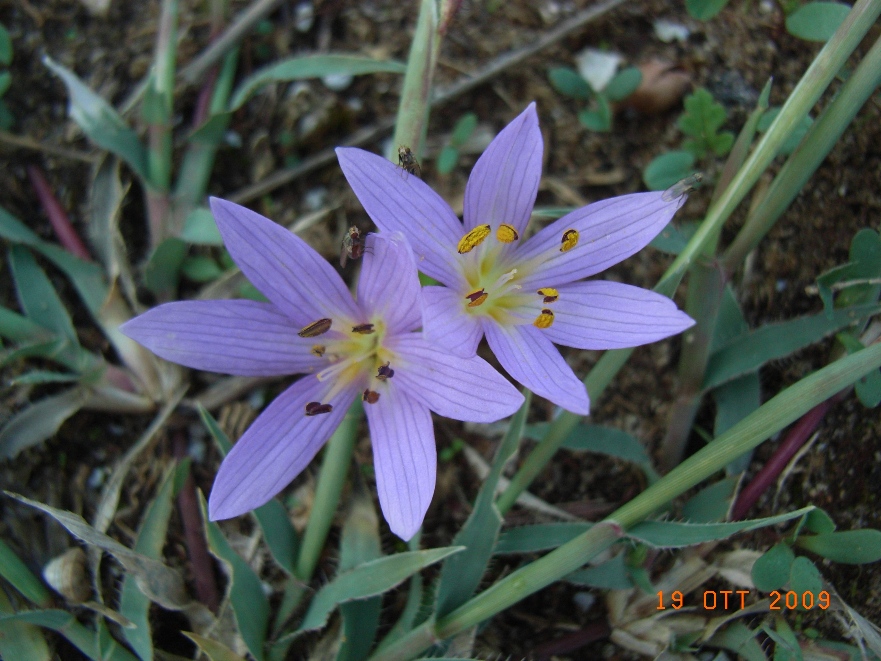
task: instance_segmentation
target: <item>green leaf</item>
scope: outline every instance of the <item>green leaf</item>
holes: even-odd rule
[[[83,377],[79,374],[61,373],[43,370],[35,370],[9,380],[11,385],[36,385],[50,383],[68,383],[80,381]]]
[[[708,523],[722,521],[726,519],[735,490],[740,479],[740,475],[734,475],[723,479],[703,489],[697,494],[689,499],[683,507],[682,514],[683,518],[692,523]]]
[[[736,337],[711,355],[707,367],[703,388],[711,389],[742,375],[756,370],[770,360],[782,358],[864,318],[877,314],[881,309],[880,305],[863,305],[835,311],[831,316],[821,313],[775,324],[769,324]]]
[[[795,558],[791,566],[789,581],[791,590],[795,591],[798,595],[802,595],[806,592],[813,594],[815,599],[819,592],[823,590],[823,580],[816,566],[808,558],[799,556]],[[799,604],[799,610],[804,610],[800,602]]]
[[[718,133],[718,129],[725,123],[727,116],[725,109],[721,104],[717,103],[708,90],[700,88],[684,99],[685,112],[678,119],[677,124],[684,134],[692,139],[683,141],[683,148],[691,153],[697,158],[703,158],[709,151],[713,151],[716,155],[721,156],[727,153],[733,144],[734,136],[730,133]]]
[[[795,555],[789,545],[783,542],[779,542],[757,559],[754,564],[751,573],[752,579],[757,589],[763,592],[768,592],[781,588],[788,580],[791,570],[791,566],[795,559]]]
[[[678,182],[694,173],[695,158],[689,151],[671,151],[654,158],[643,172],[643,181],[650,190],[655,191],[666,190]]]
[[[378,559],[341,574],[318,591],[313,599],[297,633],[317,629],[324,626],[330,614],[337,605],[350,601],[380,595],[392,589],[415,573],[449,556],[462,550],[461,547],[448,547],[419,551],[410,551]]]
[[[192,632],[182,631],[182,634],[192,640],[205,655],[212,661],[246,661],[244,658],[238,655],[223,644],[216,641],[199,635]]]
[[[0,575],[33,604],[40,606],[48,606],[53,598],[40,579],[35,576],[5,542],[0,538]]]
[[[445,145],[442,149],[437,158],[436,163],[437,172],[442,175],[446,175],[453,171],[457,164],[459,157],[459,153],[457,149],[451,145]]]
[[[149,290],[158,296],[167,296],[176,290],[178,285],[180,270],[187,253],[187,244],[180,239],[172,237],[164,240],[154,251],[149,260],[145,269],[145,283]]]
[[[697,229],[697,223],[691,222],[683,222],[678,226],[671,221],[649,244],[652,248],[671,254],[677,255],[684,249]]]
[[[8,131],[15,125],[15,118],[5,102],[0,98],[0,129]]]
[[[81,408],[90,396],[84,387],[76,387],[59,394],[50,396],[28,405],[12,417],[0,431],[0,459],[13,459],[20,451],[38,444],[52,437],[64,422]]]
[[[84,654],[93,661],[138,661],[135,657],[112,639],[105,641],[107,645],[102,645],[95,631],[89,629],[79,623],[74,615],[62,610],[49,609],[49,610],[26,611],[11,615],[0,617],[0,623],[11,622],[25,622],[53,630],[59,633]]]
[[[262,661],[265,657],[263,648],[266,638],[270,612],[269,604],[260,580],[251,568],[231,547],[216,523],[208,520],[206,503],[201,496],[200,505],[209,549],[214,556],[226,566],[230,583],[228,587],[229,600],[233,610],[239,631],[249,651],[257,661]]]
[[[228,109],[234,111],[241,107],[250,96],[263,86],[272,83],[324,77],[330,75],[360,75],[383,72],[392,73],[405,73],[406,65],[400,62],[389,60],[379,60],[357,55],[336,54],[329,55],[313,55],[291,58],[277,62],[256,72],[245,79],[234,92]]]
[[[495,503],[495,493],[504,466],[517,450],[522,436],[531,401],[531,394],[527,389],[523,405],[511,420],[494,458],[492,466],[477,496],[474,507],[466,522],[453,540],[453,545],[465,547],[464,551],[453,556],[444,562],[440,575],[436,599],[436,614],[442,617],[468,601],[477,589],[490,561],[502,524],[502,517]]]
[[[703,21],[709,20],[715,16],[727,5],[729,0],[685,0],[686,8],[689,15],[693,18]]]
[[[813,505],[799,510],[767,518],[724,523],[697,524],[671,521],[645,521],[636,525],[627,532],[628,536],[656,548],[679,548],[727,538],[739,532],[749,531],[787,521],[803,516],[812,510]]]
[[[617,73],[611,80],[605,88],[604,92],[609,101],[615,102],[623,100],[633,94],[642,82],[642,73],[638,68],[632,67],[628,67]]]
[[[23,622],[7,621],[9,622],[0,622],[0,658],[18,661],[50,661],[53,657],[42,634],[37,626]],[[0,615],[14,614],[16,610],[5,591],[0,590]]]
[[[836,525],[833,519],[822,509],[818,507],[807,516],[804,524],[805,530],[815,533],[830,533],[835,531]]]
[[[572,584],[600,589],[615,590],[631,589],[633,585],[626,562],[626,553],[620,552],[610,560],[601,564],[576,571],[567,576],[563,579]]]
[[[204,283],[212,281],[221,276],[223,272],[215,260],[209,256],[203,255],[197,255],[186,258],[181,265],[181,273],[190,280],[199,283]]]
[[[38,325],[29,319],[0,305],[0,336],[17,343],[31,342],[37,340],[47,340],[53,336],[46,329]]]
[[[720,385],[711,392],[716,406],[716,413],[714,425],[714,436],[718,437],[759,408],[761,404],[761,382],[758,372],[754,371]],[[748,453],[732,463],[725,470],[730,474],[739,473],[745,470],[748,466],[752,453]]]
[[[820,296],[827,311],[830,315],[833,307],[833,293],[831,288],[833,284],[881,277],[881,236],[873,230],[867,228],[859,231],[852,239],[849,252],[849,263],[834,268],[818,277],[817,282]],[[862,303],[870,303],[876,301],[881,293],[881,285],[874,284],[862,284],[848,287],[839,293],[834,305],[841,307]]]
[[[570,541],[591,528],[593,524],[589,523],[550,523],[517,527],[502,532],[494,549],[494,554],[510,554],[533,553],[553,549]]]
[[[8,31],[4,25],[0,24],[0,64],[6,66],[10,66],[13,56],[13,48],[11,38]]]
[[[843,3],[819,1],[817,2],[810,2],[800,7],[786,18],[785,26],[787,31],[792,35],[808,41],[824,42],[829,40],[850,12],[851,7]]]
[[[165,545],[169,521],[173,507],[173,492],[175,469],[173,464],[165,473],[155,497],[149,504],[140,525],[133,550],[155,560],[161,560],[162,550]],[[154,657],[149,613],[151,606],[150,600],[138,587],[133,577],[125,574],[120,594],[119,613],[137,626],[133,628],[123,628],[122,632],[126,640],[142,661],[151,661]]]
[[[740,621],[735,621],[717,632],[709,639],[708,644],[730,650],[746,661],[768,661],[756,637],[761,632],[750,629]]]
[[[587,82],[573,69],[566,67],[558,67],[549,70],[548,75],[549,81],[551,85],[557,92],[566,96],[580,100],[587,101],[593,96],[593,92]]]
[[[803,661],[803,656],[795,634],[783,618],[778,615],[774,621],[776,628],[771,628],[770,623],[766,621],[761,628],[775,644],[774,653],[773,657],[774,661]]]
[[[35,323],[66,339],[73,346],[79,346],[77,335],[68,313],[47,276],[37,264],[32,254],[24,246],[12,246],[9,252],[10,266],[15,282],[20,304],[26,316]]]
[[[862,529],[849,531],[824,533],[811,536],[800,536],[795,543],[802,548],[834,561],[846,564],[865,564],[881,560],[881,531],[873,529]]]
[[[579,120],[582,125],[589,130],[600,132],[607,132],[611,129],[612,121],[612,113],[608,101],[604,95],[596,95],[597,106],[597,110],[582,110],[578,115]]]
[[[813,123],[813,119],[807,114],[798,125],[794,128],[789,136],[781,146],[778,152],[779,155],[789,155],[793,153],[809,130]],[[759,121],[756,129],[761,132],[766,132],[780,112],[781,107],[774,107],[768,109],[762,116]]]
[[[643,470],[650,482],[654,482],[659,477],[652,464],[651,459],[642,443],[634,437],[620,430],[604,426],[588,424],[579,424],[572,430],[563,442],[562,447],[574,451],[585,451],[597,453],[635,463]]]
[[[4,95],[9,88],[11,83],[11,74],[8,71],[0,73],[0,98]]]
[[[468,112],[459,118],[453,129],[450,139],[450,144],[455,147],[460,147],[470,138],[477,126],[478,122],[478,118],[476,114],[472,112]]]
[[[224,140],[232,114],[231,112],[224,112],[211,115],[206,121],[186,137],[189,142],[202,145],[215,146],[220,145]]]
[[[112,106],[85,85],[74,73],[57,63],[45,55],[42,62],[65,82],[70,96],[69,114],[95,144],[115,154],[128,164],[141,179],[147,180],[147,167],[146,152],[137,135],[125,122]]]
[[[215,219],[209,209],[202,207],[195,209],[189,213],[185,220],[183,229],[180,238],[189,243],[204,245],[209,245],[218,246],[223,245],[223,239],[217,227]]]

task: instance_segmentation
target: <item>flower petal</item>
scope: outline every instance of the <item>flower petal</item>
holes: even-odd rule
[[[218,198],[210,198],[210,205],[226,247],[233,259],[253,285],[300,327],[322,318],[346,317],[350,320],[362,321],[349,291],[340,277],[331,265],[301,239],[280,225],[246,208]]]
[[[397,232],[390,234],[371,234],[367,236],[363,265],[358,284],[358,303],[369,318],[383,318],[389,333],[395,333],[412,331],[422,327],[422,300],[420,294],[421,289],[412,250],[402,234]]]
[[[437,463],[434,433],[430,414],[427,408],[410,397],[404,390],[391,381],[387,390],[376,403],[365,406],[369,424],[379,500],[383,514],[392,531],[406,542],[417,532],[422,523],[435,489]]]
[[[490,347],[501,364],[514,379],[539,395],[569,411],[582,415],[589,414],[589,399],[586,389],[549,339],[542,335],[542,331],[532,325],[512,326],[502,326],[488,319],[483,325]]]
[[[424,335],[428,341],[444,347],[459,356],[466,357],[473,356],[483,335],[483,329],[477,317],[464,313],[460,294],[451,288],[432,286],[422,287],[424,317]]]
[[[342,390],[329,402],[324,399],[334,383],[319,382],[315,376],[307,376],[297,381],[272,402],[260,415],[235,445],[221,464],[209,497],[209,517],[212,521],[236,517],[264,504],[291,482],[308,464],[341,422],[358,390],[354,383]],[[311,416],[305,416],[305,404],[315,401],[332,404],[333,410],[328,413]]]
[[[467,182],[464,203],[464,221],[466,230],[472,230],[476,225],[489,224],[494,232],[503,223],[513,226],[522,237],[526,228],[535,202],[541,175],[543,143],[534,102],[498,134],[476,163]]]
[[[521,284],[525,288],[561,285],[581,279],[602,271],[641,250],[667,225],[674,214],[684,204],[685,195],[672,199],[663,192],[650,192],[621,196],[597,202],[572,212],[543,229],[525,243],[513,257],[521,263],[534,259],[539,262],[531,274],[523,278]],[[579,233],[577,244],[565,252],[560,250],[563,233],[571,229]]]
[[[419,270],[450,287],[464,282],[456,248],[464,232],[462,224],[444,200],[417,176],[410,174],[382,157],[356,148],[337,148],[336,152],[344,175],[367,213],[380,230],[390,232],[401,231],[413,247]]]
[[[398,385],[407,390],[410,395],[438,414],[453,419],[474,422],[493,422],[512,414],[522,405],[524,396],[487,362],[476,356],[465,358],[452,355],[448,351],[432,344],[418,334],[411,333],[395,339],[388,347],[400,355],[401,361],[396,367],[395,379]]]
[[[164,359],[195,369],[244,376],[272,376],[301,373],[323,364],[323,360],[309,353],[314,342],[297,336],[298,329],[291,320],[272,304],[240,300],[218,301],[188,301],[167,303],[154,308],[122,325],[119,330]]]
[[[553,324],[542,332],[554,343],[583,349],[603,350],[638,346],[659,340],[681,332],[695,323],[688,315],[678,309],[672,300],[652,291],[620,283],[601,281],[571,283],[559,288],[560,298],[552,305],[555,316]]]

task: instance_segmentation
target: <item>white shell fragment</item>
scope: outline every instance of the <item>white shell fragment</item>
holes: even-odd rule
[[[79,546],[70,549],[63,554],[52,559],[43,569],[43,576],[46,582],[57,592],[70,602],[78,604],[87,601],[91,595],[91,584],[88,576],[86,554]]]
[[[576,63],[579,74],[586,80],[594,91],[602,91],[616,74],[623,57],[617,53],[590,48],[586,48],[575,56]]]

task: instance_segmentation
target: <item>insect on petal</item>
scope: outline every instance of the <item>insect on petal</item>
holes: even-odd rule
[[[323,318],[309,324],[298,332],[298,336],[306,338],[316,337],[325,333],[331,328],[332,322],[331,318]]]
[[[491,232],[491,228],[489,224],[484,224],[474,228],[464,235],[458,244],[457,248],[458,254],[463,254],[468,253],[483,242]]]

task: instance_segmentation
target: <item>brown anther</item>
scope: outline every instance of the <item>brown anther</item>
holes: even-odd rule
[[[537,294],[544,297],[542,302],[546,304],[552,303],[558,300],[559,296],[558,290],[551,288],[542,288],[537,290]]]
[[[519,234],[513,226],[506,224],[501,224],[496,232],[496,239],[503,243],[510,243],[519,239]]]
[[[323,404],[319,402],[310,402],[305,405],[305,415],[310,417],[316,415],[329,413],[333,410],[333,406],[330,404]]]
[[[390,363],[388,361],[383,364],[379,366],[376,377],[379,381],[384,381],[394,376],[395,372],[392,368],[389,367]]]
[[[469,252],[482,243],[491,232],[491,226],[487,224],[477,226],[464,235],[458,244],[457,250],[459,254],[464,254]]]
[[[332,320],[328,318],[322,318],[306,326],[298,332],[298,336],[305,338],[315,337],[321,335],[329,330],[332,324]]]
[[[488,298],[488,294],[482,289],[472,292],[464,297],[470,301],[467,305],[467,307],[476,307],[480,305]]]
[[[378,401],[380,397],[379,393],[375,391],[371,391],[370,389],[365,389],[362,395],[363,401],[370,404],[374,404]]]
[[[573,229],[568,229],[562,234],[560,252],[567,252],[576,246],[579,238],[579,234],[577,230]]]
[[[534,319],[533,325],[541,329],[545,329],[549,327],[553,324],[554,318],[554,314],[552,310],[548,309],[542,309],[541,312],[535,320]]]
[[[374,325],[370,323],[365,323],[353,327],[352,332],[360,334],[371,334],[375,332]]]
[[[311,347],[310,352],[313,355],[320,358],[324,356],[326,351],[326,346],[316,344]]]

